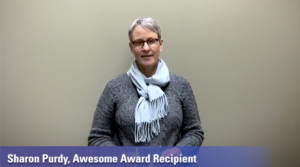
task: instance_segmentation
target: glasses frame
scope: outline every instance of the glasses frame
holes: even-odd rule
[[[146,42],[149,47],[153,47],[157,45],[157,42],[160,42],[160,39],[156,38],[151,38],[145,41],[143,41],[143,45],[141,47],[137,46],[136,47],[134,43],[138,41],[139,41],[139,39],[134,41],[131,41],[131,42],[134,47],[135,48],[140,49],[144,47],[145,43]],[[151,46],[149,44],[149,40],[154,40],[152,39],[156,40],[155,45]]]

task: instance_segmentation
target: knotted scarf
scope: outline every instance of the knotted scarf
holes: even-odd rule
[[[149,142],[153,137],[153,133],[157,136],[160,132],[160,127],[159,120],[167,115],[168,105],[167,98],[165,94],[160,88],[164,86],[170,81],[168,67],[162,59],[160,59],[155,73],[152,77],[147,78],[139,69],[135,61],[132,64],[128,72],[128,74],[135,86],[140,97],[136,106],[135,111],[135,142]]]

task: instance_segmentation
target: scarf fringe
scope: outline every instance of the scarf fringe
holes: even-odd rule
[[[158,109],[158,113],[157,117],[153,120],[148,121],[150,122],[145,122],[135,123],[135,142],[150,142],[150,140],[154,137],[153,134],[156,136],[160,133],[160,127],[159,120],[167,116],[168,104],[167,98],[165,94],[162,94],[164,95],[160,97],[151,101],[150,102],[150,108],[153,109]]]

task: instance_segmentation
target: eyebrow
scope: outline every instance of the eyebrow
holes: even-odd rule
[[[159,39],[154,37],[150,37],[145,40],[141,39],[132,40],[134,41],[131,42],[140,41],[146,41],[150,39]]]

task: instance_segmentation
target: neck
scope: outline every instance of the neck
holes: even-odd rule
[[[138,64],[137,65],[139,69],[147,78],[152,77],[155,73],[157,68],[157,64],[153,66],[148,67],[144,67]]]

